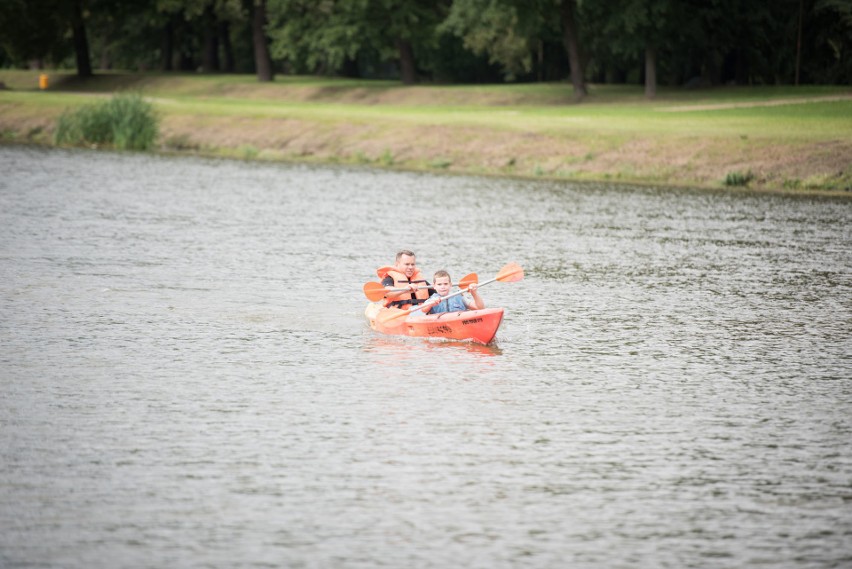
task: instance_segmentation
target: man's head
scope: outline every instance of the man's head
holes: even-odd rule
[[[406,250],[400,250],[396,256],[396,269],[400,272],[404,273],[406,277],[411,278],[416,270],[415,255],[412,251]]]

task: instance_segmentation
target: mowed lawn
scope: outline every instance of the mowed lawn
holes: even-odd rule
[[[385,167],[428,168],[430,164],[457,172],[541,176],[714,186],[730,171],[753,171],[756,186],[843,190],[852,183],[852,89],[841,87],[727,87],[698,90],[661,87],[655,100],[646,100],[641,86],[590,85],[590,95],[580,103],[574,102],[569,83],[469,86],[422,85],[406,87],[394,82],[283,76],[265,85],[246,75],[152,74],[103,74],[83,83],[69,74],[49,73],[50,89],[39,91],[37,71],[0,71],[8,90],[0,91],[0,129],[5,140],[26,139],[48,142],[53,122],[61,113],[118,91],[140,92],[152,102],[163,120],[163,144],[179,139],[196,152],[231,154],[237,149],[252,148],[248,157],[370,163]]]

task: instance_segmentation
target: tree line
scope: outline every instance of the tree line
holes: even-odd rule
[[[0,67],[75,67],[80,77],[90,77],[98,69],[255,73],[259,81],[273,81],[276,74],[310,74],[368,78],[396,78],[406,85],[421,82],[450,83],[525,82],[570,80],[576,98],[585,96],[587,83],[644,83],[646,95],[653,98],[658,85],[709,85],[852,84],[852,0],[4,0],[0,5]]]

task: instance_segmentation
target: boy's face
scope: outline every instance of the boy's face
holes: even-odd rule
[[[436,291],[439,295],[443,296],[447,296],[450,292],[451,286],[450,278],[445,276],[441,276],[436,278],[433,285]]]

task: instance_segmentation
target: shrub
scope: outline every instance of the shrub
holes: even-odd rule
[[[737,171],[727,173],[724,183],[727,186],[747,186],[754,178],[754,174],[750,171],[744,173]]]
[[[55,144],[90,145],[104,145],[126,150],[148,150],[154,146],[159,132],[158,119],[151,104],[147,102],[138,94],[117,94],[108,100],[84,106],[74,111],[66,111],[60,116],[55,133]]]

